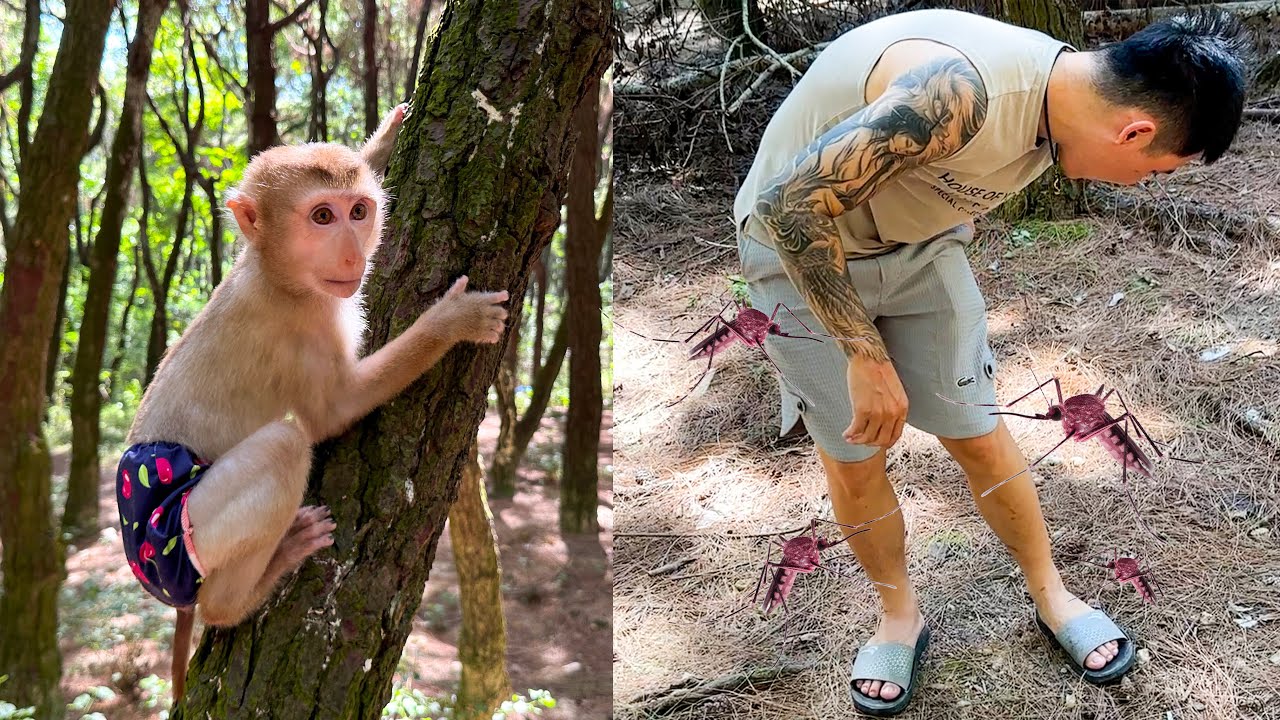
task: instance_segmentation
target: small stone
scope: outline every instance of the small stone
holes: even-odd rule
[[[1080,456],[1073,456],[1071,459],[1072,464],[1075,466],[1081,466],[1085,463],[1085,459]]]
[[[1191,710],[1199,712],[1204,710],[1207,708],[1204,704],[1197,702],[1192,702],[1189,706]]]
[[[1199,360],[1206,363],[1210,362],[1214,362],[1227,356],[1231,351],[1230,347],[1226,346],[1217,346],[1212,348],[1207,349],[1200,353]]]
[[[1000,261],[996,260],[988,266],[988,270],[995,272],[999,270],[1000,265]]]
[[[1271,530],[1267,527],[1264,526],[1255,528],[1248,533],[1252,538],[1260,540],[1269,536]]]
[[[1151,658],[1151,654],[1149,649],[1145,648],[1142,648],[1137,651],[1137,659],[1140,664],[1145,664],[1149,662]]]
[[[1071,693],[1067,693],[1064,697],[1064,707],[1067,709],[1072,709],[1076,707],[1077,703],[1075,696]]]
[[[1125,675],[1122,679],[1120,685],[1123,690],[1128,691],[1132,691],[1134,686],[1132,681],[1129,676]]]
[[[1248,664],[1244,658],[1240,657],[1233,658],[1233,666],[1239,669],[1243,669],[1247,668]]]
[[[972,704],[970,700],[962,699],[957,702],[957,707],[962,708],[968,707]]]
[[[1213,615],[1209,611],[1204,611],[1200,614],[1199,621],[1199,625],[1204,626],[1209,626],[1215,624],[1216,621]]]
[[[1280,652],[1277,652],[1270,656],[1269,661],[1274,665],[1280,666]]]
[[[107,543],[112,543],[118,538],[118,530],[114,527],[110,526],[103,529],[100,535],[100,541]]]
[[[583,668],[580,662],[575,661],[566,664],[561,668],[565,674],[573,674],[578,672]]]
[[[1125,294],[1122,292],[1115,292],[1107,304],[1108,308],[1114,307],[1121,301],[1125,298]]]

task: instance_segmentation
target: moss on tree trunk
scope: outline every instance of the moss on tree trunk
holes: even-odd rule
[[[486,500],[483,472],[474,441],[463,474],[458,498],[449,513],[450,535],[458,578],[462,616],[458,652],[462,666],[455,715],[458,720],[487,720],[511,689],[506,667],[506,629],[502,603],[501,574],[493,518]]]
[[[353,719],[377,718],[390,694],[392,678],[421,600],[439,539],[501,359],[501,346],[459,345],[424,376],[345,435],[317,448],[307,502],[329,505],[337,525],[334,546],[312,557],[267,603],[263,611],[234,629],[206,631],[193,658],[185,701],[174,708],[171,718],[242,717]],[[364,346],[371,352],[404,330],[461,274],[468,274],[472,289],[508,289],[512,298],[522,298],[531,265],[558,227],[572,141],[571,117],[593,81],[604,73],[613,4],[611,0],[469,0],[450,4],[429,49],[414,100],[389,168],[387,185],[397,190],[368,286],[369,327]]]
[[[73,214],[79,176],[79,162],[89,137],[89,120],[113,4],[95,0],[70,0],[66,5],[66,19],[31,151],[24,159],[20,173],[20,200],[12,234],[7,236],[4,284],[0,292],[0,419],[0,542],[3,546],[3,590],[0,594],[0,675],[10,675],[3,694],[20,707],[35,705],[40,719],[64,718],[65,708],[59,688],[61,665],[57,639],[57,594],[64,575],[62,543],[54,522],[50,491],[51,463],[42,424],[48,339],[53,330],[59,291],[58,277],[69,250],[68,228]]]

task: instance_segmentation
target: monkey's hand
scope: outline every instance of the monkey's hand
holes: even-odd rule
[[[454,342],[468,342],[490,344],[499,342],[509,313],[502,305],[510,297],[506,291],[494,292],[466,292],[468,278],[464,276],[457,280],[444,296],[431,307],[419,318],[419,322],[438,328],[436,332],[449,338]]]
[[[390,158],[395,146],[396,136],[407,114],[409,104],[403,103],[398,105],[385,117],[377,130],[370,137],[361,149],[361,155],[375,173],[381,174],[385,172]]]

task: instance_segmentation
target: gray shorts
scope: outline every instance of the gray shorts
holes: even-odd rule
[[[955,405],[938,398],[936,392],[962,402],[995,403],[995,360],[987,340],[986,306],[963,250],[972,237],[969,227],[961,226],[923,243],[908,245],[883,255],[851,260],[846,263],[854,286],[883,339],[909,401],[907,424],[936,436],[959,439],[982,436],[995,430],[997,418],[988,414],[991,409]],[[855,462],[871,458],[880,448],[847,443],[842,436],[853,420],[845,355],[835,342],[822,337],[823,342],[770,336],[764,347],[786,377],[782,389],[782,435],[790,434],[799,418],[820,448],[837,461]],[[826,332],[788,278],[776,251],[739,231],[739,257],[753,307],[770,315],[781,302],[815,332]],[[783,308],[774,317],[786,334],[807,335],[802,325]]]

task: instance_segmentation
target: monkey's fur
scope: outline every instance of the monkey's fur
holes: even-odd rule
[[[206,573],[196,601],[206,625],[235,626],[263,603],[281,576],[296,569],[309,555],[331,544],[334,525],[326,508],[301,507],[314,443],[338,434],[420,376],[458,342],[497,343],[505,323],[507,293],[467,293],[465,276],[400,336],[369,357],[356,358],[365,325],[358,286],[381,236],[387,201],[380,183],[406,111],[402,104],[393,111],[359,152],[331,143],[272,148],[255,156],[227,203],[247,241],[231,271],[178,342],[168,350],[142,400],[128,437],[128,444],[162,441],[181,443],[212,464],[188,497],[191,539]],[[175,632],[173,678],[175,700],[183,695],[193,610],[180,608]]]

